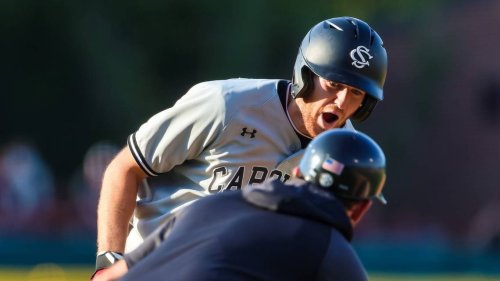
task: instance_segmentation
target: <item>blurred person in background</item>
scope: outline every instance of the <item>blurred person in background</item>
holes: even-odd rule
[[[104,172],[107,166],[119,150],[118,146],[107,141],[101,141],[90,146],[84,156],[82,165],[72,178],[70,184],[70,206],[76,214],[77,220],[73,220],[71,228],[76,229],[83,230],[87,233],[91,233],[95,234],[97,222],[95,214]]]
[[[488,201],[477,211],[469,225],[468,238],[468,244],[481,250],[487,253],[496,254],[496,255],[500,254],[500,217],[499,219],[500,211],[500,192],[494,196],[490,197]]]
[[[31,142],[24,140],[13,140],[3,146],[0,150],[0,220],[2,233],[37,232],[48,230],[48,224],[43,222],[49,219],[48,214],[55,203],[55,191],[53,174],[49,167],[42,157],[37,149]]]

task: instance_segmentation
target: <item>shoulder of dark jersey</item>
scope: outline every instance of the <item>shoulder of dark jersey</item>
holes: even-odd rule
[[[304,181],[295,181],[292,183],[283,183],[278,180],[274,180],[261,185],[250,186],[243,189],[243,196],[246,201],[261,208],[265,208],[278,213],[283,213],[326,224],[342,233],[345,238],[350,241],[352,239],[353,231],[352,225],[346,213],[345,208],[341,202],[329,193],[321,190],[309,183]]]

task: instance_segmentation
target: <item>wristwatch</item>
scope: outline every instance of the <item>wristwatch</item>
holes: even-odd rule
[[[97,253],[96,258],[96,271],[100,269],[106,268],[109,267],[116,262],[123,259],[123,254],[121,253],[110,251],[102,251]]]

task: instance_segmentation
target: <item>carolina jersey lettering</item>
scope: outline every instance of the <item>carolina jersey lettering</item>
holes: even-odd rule
[[[243,179],[245,174],[245,167],[239,167],[236,172],[229,176],[230,178],[229,182],[227,179],[228,173],[228,167],[222,167],[215,169],[213,174],[213,178],[210,185],[209,184],[208,191],[211,193],[216,193],[221,191],[230,190],[238,190],[247,185],[250,185],[262,183],[268,178],[268,174],[269,178],[278,179],[284,182],[290,179],[290,175],[286,174],[279,170],[273,170],[269,173],[268,169],[265,167],[261,167],[257,166],[252,168],[251,176],[248,181],[244,183]]]

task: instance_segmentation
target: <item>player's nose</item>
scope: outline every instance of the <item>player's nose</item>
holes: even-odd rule
[[[336,92],[335,104],[338,108],[343,109],[347,101],[348,97],[348,89],[346,88],[344,88]]]

